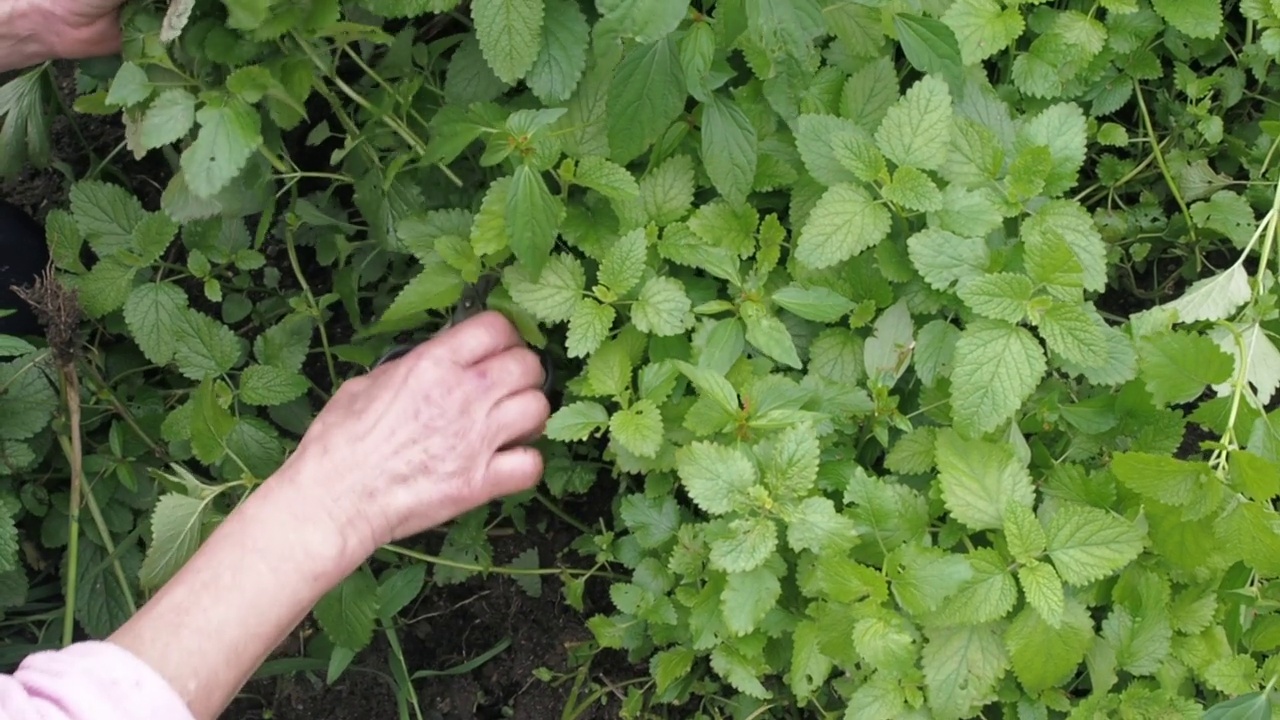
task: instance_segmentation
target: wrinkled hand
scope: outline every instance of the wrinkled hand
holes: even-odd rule
[[[486,312],[450,328],[399,359],[343,384],[312,424],[290,461],[312,502],[326,503],[361,549],[370,553],[383,544],[409,536],[459,516],[489,501],[531,488],[542,477],[543,461],[539,451],[527,445],[542,434],[551,411],[542,389],[543,369],[538,355],[526,347],[514,326],[498,312]]]
[[[119,10],[123,0],[15,0],[29,6],[29,12],[35,19],[37,31],[41,33],[46,52],[51,59],[77,59],[110,55],[118,51],[121,45]]]

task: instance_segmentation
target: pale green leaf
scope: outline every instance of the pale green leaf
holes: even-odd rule
[[[1193,38],[1212,39],[1222,31],[1224,20],[1222,4],[1219,0],[1152,0],[1152,6],[1171,26]]]
[[[634,455],[644,458],[651,458],[656,456],[661,447],[663,439],[663,422],[659,408],[650,400],[642,399],[637,401],[629,407],[615,413],[610,420],[609,428],[612,438]]]
[[[604,257],[599,270],[598,281],[620,296],[631,291],[642,278],[647,266],[648,236],[644,228],[636,228],[612,243]]]
[[[475,27],[476,36],[485,59],[496,76],[505,83],[512,84],[525,77],[538,58],[543,41],[545,15],[544,0],[474,0],[471,4],[471,14]]]
[[[973,65],[1001,52],[1021,36],[1025,26],[1022,14],[1016,6],[1005,9],[995,0],[956,0],[941,17],[942,21],[948,25],[956,35],[962,60],[965,65]]]
[[[989,625],[940,628],[927,631],[928,640],[922,653],[926,697],[934,717],[957,720],[974,716],[981,707],[995,700],[997,684],[1008,668],[1009,658],[995,627]]]
[[[721,610],[725,626],[732,634],[741,636],[753,632],[768,612],[774,608],[781,595],[781,585],[777,577],[766,567],[761,567],[751,571],[729,574],[721,598]]]
[[[1003,528],[1006,509],[1012,504],[1030,508],[1034,500],[1034,488],[1025,462],[1016,457],[1009,445],[978,440],[966,440],[949,428],[938,432],[935,443],[939,485],[947,508],[955,518],[973,530],[998,529]]]
[[[955,345],[954,367],[951,376],[951,400],[956,426],[979,432],[989,432],[1011,418],[1040,383],[1047,370],[1047,362],[1042,348],[1027,330],[1018,326],[989,322],[973,323],[962,332]]]
[[[1131,521],[1102,509],[1076,504],[1064,504],[1059,506],[1049,520],[1047,530],[1047,552],[1065,583],[1078,586],[1085,585],[1108,576],[1126,566],[1140,555],[1145,545],[1145,533]]]
[[[160,93],[151,103],[143,115],[139,129],[139,140],[143,149],[150,150],[168,145],[186,137],[194,125],[196,118],[196,98],[184,88],[170,88]]]
[[[338,646],[355,651],[362,650],[371,642],[378,617],[379,600],[377,583],[367,570],[361,569],[350,575],[337,586],[328,591],[316,604],[313,612],[320,627]]]
[[[692,304],[681,282],[673,277],[658,276],[648,280],[642,288],[638,297],[631,309],[631,318],[636,328],[642,332],[658,336],[668,336],[680,334],[690,325]]]
[[[244,369],[240,377],[240,399],[249,405],[266,406],[282,405],[300,397],[309,389],[310,384],[306,377],[296,372],[269,365],[251,365]]]
[[[513,175],[506,203],[505,225],[508,233],[510,246],[518,260],[536,274],[542,269],[553,248],[557,231],[565,213],[565,209],[559,199],[551,194],[542,176],[529,165],[520,165]]]
[[[974,312],[989,319],[1014,324],[1020,323],[1027,315],[1035,288],[1031,280],[1023,275],[1005,272],[966,278],[962,281],[957,289],[957,296]]]
[[[679,449],[676,454],[677,472],[684,487],[690,498],[703,511],[713,515],[721,515],[731,512],[747,499],[747,489],[757,484],[759,474],[755,464],[739,450],[709,442],[697,441]]]
[[[220,104],[207,104],[196,113],[200,129],[195,139],[181,155],[181,166],[188,188],[200,199],[210,199],[224,189],[237,177],[263,141],[260,115],[254,107],[237,98],[227,98]]]
[[[534,95],[545,104],[562,103],[570,98],[582,77],[586,67],[590,28],[578,5],[570,0],[545,0],[545,18],[541,44],[538,53],[525,78],[527,84]]]
[[[592,401],[578,401],[559,408],[548,420],[545,433],[549,439],[562,442],[584,441],[609,424],[609,412],[601,405]]]
[[[1042,620],[1051,627],[1057,628],[1061,626],[1065,605],[1064,585],[1053,567],[1046,563],[1032,561],[1019,568],[1018,577],[1028,602],[1039,614]]]
[[[875,136],[878,147],[886,157],[898,165],[930,170],[940,169],[945,163],[950,145],[953,113],[951,95],[945,82],[929,74],[912,86],[893,107],[889,109]]]
[[[963,237],[947,231],[933,228],[926,228],[908,238],[907,243],[908,256],[917,271],[929,286],[939,291],[947,291],[957,282],[982,275],[990,263],[990,250],[984,241],[976,237]]]
[[[701,156],[708,175],[714,187],[726,200],[735,205],[743,203],[751,190],[756,173],[758,158],[756,129],[742,109],[733,100],[712,94],[704,104],[701,132]]]
[[[154,590],[166,583],[172,575],[194,555],[203,538],[204,523],[207,517],[209,508],[209,500],[168,493],[161,496],[156,503],[150,522],[152,539],[141,567],[139,582],[144,589]]]
[[[859,186],[843,184],[830,187],[817,202],[799,234],[795,251],[796,259],[803,265],[816,269],[826,268],[849,259],[876,245],[886,237],[891,227],[891,218],[888,211]]]
[[[586,357],[597,350],[609,335],[617,315],[613,306],[602,304],[591,298],[583,297],[578,303],[569,319],[565,347],[567,356],[571,358]]]
[[[713,568],[729,573],[742,573],[751,571],[761,566],[776,549],[778,540],[776,524],[771,518],[760,516],[738,518],[731,523],[726,534],[713,540],[710,546],[709,560]]]
[[[188,297],[183,290],[170,282],[140,284],[130,294],[124,304],[123,315],[132,337],[148,360],[158,365],[165,365],[174,357],[178,328],[183,320],[182,311],[188,307]]]
[[[582,299],[586,280],[585,271],[577,256],[565,253],[558,253],[551,256],[539,273],[535,273],[525,268],[513,265],[507,267],[504,273],[504,284],[517,304],[543,322],[558,323],[570,320]]]
[[[653,43],[632,46],[619,63],[608,91],[608,141],[615,161],[625,164],[638,156],[657,140],[683,109],[686,96],[684,80],[676,43],[669,35]]]

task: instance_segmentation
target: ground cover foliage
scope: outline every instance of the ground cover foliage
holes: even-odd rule
[[[109,632],[177,568],[232,505],[278,465],[335,384],[370,365],[396,339],[427,337],[468,282],[495,271],[503,280],[491,301],[555,358],[557,409],[547,430],[548,481],[540,491],[459,518],[432,557],[411,542],[387,550],[316,608],[331,680],[419,594],[487,572],[511,572],[531,594],[552,574],[604,652],[623,653],[641,677],[618,692],[622,717],[1043,718],[1270,717],[1279,643],[1280,431],[1271,408],[1280,379],[1274,268],[1276,251],[1280,3],[1263,0],[726,0],[471,0],[183,0],[127,4],[123,59],[106,72],[81,74],[76,112],[122,117],[128,153],[169,170],[146,204],[135,177],[79,177],[46,222],[59,280],[33,293],[58,312],[47,344],[4,338],[0,382],[0,606],[47,643]],[[47,159],[48,92],[38,71],[0,90],[7,169]],[[582,531],[572,553],[496,567],[487,531],[501,522],[523,529],[530,508],[550,508]],[[558,505],[605,486],[611,502],[599,520],[575,521]],[[415,668],[400,664],[394,678],[412,700]]]

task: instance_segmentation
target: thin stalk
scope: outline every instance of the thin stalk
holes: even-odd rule
[[[77,375],[73,366],[60,363],[60,371],[63,381],[65,400],[69,415],[70,451],[68,458],[71,469],[71,481],[69,510],[69,524],[68,567],[70,571],[67,579],[66,610],[63,620],[62,642],[65,647],[73,642],[75,613],[77,599],[79,568],[79,515],[83,478],[83,449],[80,429],[81,413],[79,384]]]
[[[613,573],[600,572],[595,569],[587,570],[572,568],[536,568],[530,569],[505,566],[483,566],[450,560],[441,557],[419,552],[394,544],[387,544],[382,547],[389,551],[418,561],[466,571],[481,573],[490,573],[516,576],[523,575],[528,576],[561,575],[593,576],[621,581],[625,578]]]
[[[1190,215],[1188,207],[1169,168],[1165,159],[1147,107],[1140,83],[1135,80],[1134,85],[1135,93],[1148,138],[1152,146],[1154,156],[1160,168],[1165,181],[1174,197],[1188,226],[1188,232],[1192,242],[1196,242],[1195,225]]]
[[[340,384],[337,376],[335,364],[319,306],[311,289],[301,269],[296,249],[295,238],[295,229],[293,223],[285,222],[285,230],[286,250],[294,273],[303,290],[309,305],[316,318],[328,370],[333,388],[337,388]],[[298,202],[296,185],[292,192],[294,205]]]
[[[117,548],[112,538],[104,517],[89,484],[83,482],[82,489],[84,504],[88,508],[108,553],[111,558],[112,571],[124,595],[130,614],[136,613],[137,609],[134,597],[121,563],[117,555]],[[68,458],[73,456],[74,450],[70,447],[66,438],[59,437],[59,441]]]

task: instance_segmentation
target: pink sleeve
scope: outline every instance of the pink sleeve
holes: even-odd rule
[[[121,647],[105,642],[79,642],[61,650],[40,652],[28,656],[13,675],[0,675],[0,720],[194,720],[190,710],[168,683],[152,668]]]

